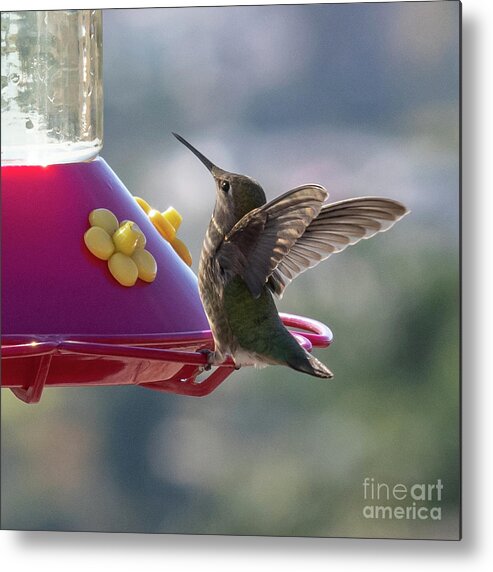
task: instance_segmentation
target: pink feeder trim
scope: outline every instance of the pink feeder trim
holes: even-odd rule
[[[19,399],[32,404],[39,401],[44,387],[96,386],[120,385],[138,385],[155,390],[199,397],[208,395],[234,371],[232,359],[217,367],[203,380],[197,380],[197,376],[202,373],[206,364],[206,357],[199,350],[213,348],[213,339],[209,329],[199,332],[131,337],[121,336],[99,338],[79,336],[72,339],[57,338],[49,336],[5,336],[2,348],[3,387],[10,388]],[[330,329],[318,321],[287,314],[280,314],[285,326],[304,330],[291,332],[308,352],[314,347],[326,347],[332,343],[333,337]]]

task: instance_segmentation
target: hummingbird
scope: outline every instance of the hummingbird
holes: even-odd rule
[[[211,328],[215,346],[214,351],[206,350],[208,367],[221,364],[229,355],[238,368],[244,365],[264,366],[274,364],[287,366],[295,370],[317,377],[330,379],[334,375],[321,361],[301,347],[281,321],[273,297],[281,298],[286,287],[301,273],[348,246],[386,230],[409,212],[403,204],[391,199],[376,197],[354,198],[327,204],[328,192],[320,184],[306,184],[295,188],[267,203],[265,192],[259,183],[250,177],[226,171],[218,167],[180,135],[172,134],[207,167],[215,182],[216,196],[214,209],[204,240],[199,263],[198,276],[199,293]]]

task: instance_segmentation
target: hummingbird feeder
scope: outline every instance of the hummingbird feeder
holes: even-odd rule
[[[102,18],[99,10],[2,12],[2,77],[7,79],[2,92],[2,387],[11,389],[18,398],[29,403],[38,402],[45,387],[60,386],[138,385],[160,391],[196,396],[208,395],[235,370],[231,359],[198,380],[206,365],[206,357],[200,350],[213,349],[213,338],[198,294],[197,281],[174,237],[178,223],[176,210],[167,218],[144,207],[145,201],[135,199],[99,154],[102,147]],[[329,346],[333,336],[326,326],[310,319],[284,314],[282,319],[305,349]]]

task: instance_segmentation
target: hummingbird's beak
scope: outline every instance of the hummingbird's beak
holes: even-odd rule
[[[206,167],[211,173],[214,176],[213,170],[217,170],[217,167],[208,159],[181,136],[173,132],[172,134],[196,156]]]

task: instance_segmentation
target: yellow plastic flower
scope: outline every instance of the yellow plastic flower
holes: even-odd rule
[[[115,215],[108,209],[100,208],[92,211],[89,216],[89,222],[91,226],[84,235],[84,242],[91,253],[98,258],[108,261],[108,268],[113,277],[123,286],[129,287],[134,286],[138,278],[148,283],[153,282],[157,273],[157,263],[151,253],[145,250],[146,238],[138,225],[131,221],[124,221],[119,224]]]
[[[192,266],[192,258],[189,250],[183,241],[176,237],[178,229],[182,221],[182,217],[178,211],[170,206],[166,211],[162,212],[152,208],[145,200],[139,197],[134,197],[137,202],[147,215],[154,226],[165,240],[169,242],[176,252],[188,266]]]

